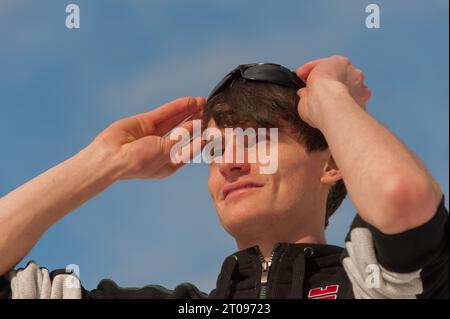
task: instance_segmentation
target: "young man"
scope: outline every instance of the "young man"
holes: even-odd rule
[[[448,214],[440,188],[419,159],[390,132],[364,110],[371,91],[363,84],[363,74],[344,57],[334,56],[309,62],[297,70],[298,77],[283,67],[271,64],[242,65],[233,71],[214,89],[207,102],[202,98],[182,98],[169,103],[155,110],[116,122],[104,131],[88,146],[75,156],[37,177],[0,199],[0,275],[0,296],[19,298],[208,298],[192,284],[181,284],[171,291],[155,285],[139,289],[119,288],[112,280],[102,281],[95,290],[89,291],[80,286],[74,276],[63,271],[49,272],[30,262],[25,269],[11,270],[27,253],[50,226],[77,207],[118,180],[134,178],[162,178],[171,174],[181,166],[170,161],[170,153],[176,142],[165,135],[188,116],[193,116],[181,125],[192,133],[195,120],[201,118],[204,126],[222,131],[230,127],[279,127],[277,139],[278,159],[276,172],[261,175],[259,161],[216,161],[209,165],[209,191],[225,230],[236,239],[238,251],[225,259],[215,288],[208,296],[213,298],[448,298]],[[345,249],[325,244],[324,230],[329,217],[339,206],[347,191],[358,212],[347,237]],[[216,156],[221,157],[229,150],[238,149],[236,139],[230,139]],[[256,145],[244,144],[245,149],[270,145],[267,140],[257,141]]]

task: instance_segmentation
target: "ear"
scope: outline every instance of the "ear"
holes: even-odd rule
[[[330,186],[334,185],[338,180],[342,179],[342,176],[340,171],[335,162],[333,157],[330,152],[330,154],[327,161],[325,161],[324,170],[323,168],[323,173],[320,179],[320,182],[324,184],[328,184]]]

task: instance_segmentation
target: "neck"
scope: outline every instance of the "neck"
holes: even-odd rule
[[[242,250],[254,246],[258,246],[266,261],[269,259],[272,253],[275,244],[280,242],[295,243],[326,244],[324,232],[316,234],[309,234],[300,236],[296,238],[286,239],[285,237],[271,238],[262,238],[253,240],[245,241],[236,240],[237,244],[238,250]]]

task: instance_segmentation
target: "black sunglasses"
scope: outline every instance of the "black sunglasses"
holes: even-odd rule
[[[307,85],[296,75],[296,73],[280,65],[272,63],[254,63],[252,64],[244,64],[237,67],[225,76],[214,88],[209,95],[208,100],[212,98],[219,93],[223,91],[227,88],[232,87],[236,80],[236,79],[241,78],[245,81],[256,81],[269,83],[287,87],[291,87],[297,90]]]

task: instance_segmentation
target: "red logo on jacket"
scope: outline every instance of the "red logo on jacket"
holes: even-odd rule
[[[314,288],[309,291],[308,296],[309,299],[337,299],[337,294],[339,287],[339,285],[330,285],[330,286]]]

